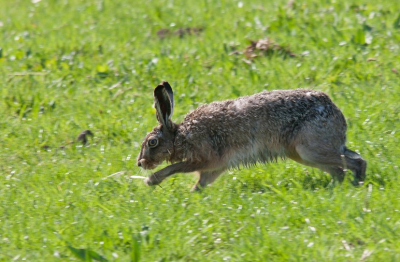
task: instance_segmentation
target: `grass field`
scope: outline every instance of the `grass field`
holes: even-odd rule
[[[371,1],[341,0],[266,1],[170,0],[161,1],[61,0],[3,1],[0,7],[0,261],[326,261],[400,261],[400,198],[399,194],[400,136],[400,2],[392,0]],[[131,175],[150,175],[135,166],[143,137],[157,124],[151,90],[163,80],[169,81],[175,92],[176,106],[173,120],[181,121],[186,113],[201,104],[274,89],[310,88],[327,92],[344,113],[348,121],[348,147],[358,152],[368,161],[367,180],[364,186],[356,188],[350,185],[351,174],[341,186],[331,187],[329,174],[288,161],[227,172],[201,193],[188,193],[196,178],[191,175],[178,174],[153,189]],[[244,52],[250,41],[267,37],[276,43],[269,52],[258,51],[256,58]],[[87,128],[94,133],[86,147],[76,141],[78,134]]]

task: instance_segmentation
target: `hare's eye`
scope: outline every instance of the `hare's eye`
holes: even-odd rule
[[[150,139],[148,142],[149,147],[153,148],[157,146],[158,144],[158,140],[156,139]]]

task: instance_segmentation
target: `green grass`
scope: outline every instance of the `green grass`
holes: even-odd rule
[[[400,261],[400,205],[399,196],[400,80],[400,2],[391,0],[368,1],[297,1],[289,8],[286,1],[226,1],[210,0],[188,1],[78,1],[16,1],[0,1],[0,261],[55,261],[384,261]],[[329,174],[288,161],[227,172],[202,193],[188,193],[195,179],[192,175],[176,175],[155,188],[147,187],[132,175],[147,175],[135,165],[142,138],[157,124],[151,91],[162,79],[170,82],[176,94],[175,121],[181,121],[185,114],[200,104],[275,89],[311,88],[327,92],[344,113],[348,121],[348,147],[357,151],[368,161],[367,180],[364,187],[355,188],[350,185],[351,174],[342,186],[331,187]],[[291,50],[297,57],[288,57],[279,52],[247,61],[243,54],[232,54],[233,50],[244,51],[249,41],[267,37]],[[203,27],[202,33],[179,37],[173,33],[160,40],[156,32],[164,27],[174,31],[183,27]],[[86,128],[95,134],[88,147],[71,142]],[[122,175],[109,175],[125,170]]]

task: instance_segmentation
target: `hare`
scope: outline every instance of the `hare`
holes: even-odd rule
[[[357,185],[365,180],[366,162],[358,153],[352,151],[345,146],[347,125],[343,114],[325,93],[319,91],[302,89],[266,91],[249,96],[203,105],[185,116],[184,121],[178,124],[171,121],[174,108],[174,98],[172,89],[168,82],[163,82],[154,89],[156,115],[159,125],[145,137],[137,161],[137,165],[145,169],[153,169],[165,160],[172,164],[148,176],[144,182],[148,185],[156,185],[160,183],[166,178],[176,173],[199,172],[199,179],[192,189],[194,191],[200,190],[211,183],[227,169],[253,165],[259,163],[264,163],[286,157],[305,165],[318,168],[329,173],[333,179],[341,183],[344,179],[346,169],[350,169],[354,175],[353,185]]]

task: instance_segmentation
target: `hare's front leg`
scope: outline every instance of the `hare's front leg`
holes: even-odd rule
[[[176,163],[166,167],[152,174],[150,177],[146,178],[144,182],[149,186],[156,185],[160,184],[164,179],[176,173],[187,173],[196,171],[201,169],[204,168],[205,164],[201,163],[183,162],[179,162],[181,163]]]
[[[221,169],[223,170],[205,171],[201,171],[199,175],[200,175],[198,182],[194,185],[191,191],[193,192],[195,191],[199,191],[201,190],[209,184],[210,184],[215,181],[215,179],[219,177],[222,173],[225,170]]]

